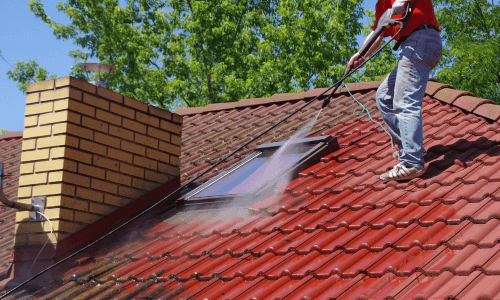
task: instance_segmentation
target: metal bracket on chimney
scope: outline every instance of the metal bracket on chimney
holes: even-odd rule
[[[46,197],[32,197],[31,201],[31,205],[36,208],[39,212],[43,214],[44,212]],[[43,221],[43,217],[35,211],[30,211],[30,214],[29,221]]]

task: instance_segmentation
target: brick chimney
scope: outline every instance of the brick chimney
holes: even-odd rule
[[[55,231],[50,242],[54,245],[91,224],[123,207],[147,193],[170,181],[178,178],[179,174],[182,117],[111,91],[71,77],[64,77],[59,79],[30,83],[27,87],[25,118],[18,196],[20,202],[31,203],[32,197],[46,196],[45,214],[52,222]],[[44,244],[51,230],[48,222],[29,221],[29,212],[19,211],[16,215],[16,229],[15,244],[17,248]]]

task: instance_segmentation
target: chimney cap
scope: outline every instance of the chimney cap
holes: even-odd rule
[[[87,77],[88,82],[95,85],[100,87],[107,88],[107,82],[112,71],[116,70],[116,67],[108,64],[100,63],[82,63],[81,65],[84,70],[85,70]],[[98,80],[94,81],[90,81],[89,74],[88,76],[88,71],[98,72]],[[101,72],[108,72],[108,77],[107,75],[106,81],[101,81],[101,77],[100,76]]]
[[[82,63],[81,65],[86,71],[101,72],[110,72],[116,70],[116,67],[108,64],[100,63]]]

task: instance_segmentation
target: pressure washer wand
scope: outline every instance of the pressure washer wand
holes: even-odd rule
[[[360,54],[353,63],[348,65],[344,74],[340,81],[335,85],[335,87],[328,97],[323,101],[320,111],[329,104],[332,96],[339,88],[342,85],[343,81],[366,64],[370,60],[374,57],[394,39],[402,30],[404,25],[403,22],[409,19],[413,12],[413,8],[411,4],[412,3],[408,3],[407,10],[405,14],[402,18],[398,19],[392,19],[392,9],[388,9],[380,18],[376,30],[370,36],[360,49],[359,54]],[[394,26],[399,25],[401,26],[397,34],[378,51],[365,60],[364,62],[354,69],[352,67],[357,61],[361,57],[365,56],[368,51],[378,38],[385,30],[389,26]],[[415,0],[413,5],[417,4]]]

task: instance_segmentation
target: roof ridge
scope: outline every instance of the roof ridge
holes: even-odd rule
[[[445,103],[493,121],[498,121],[500,118],[500,105],[496,104],[493,100],[480,98],[469,92],[459,90],[451,85],[439,83],[435,78],[429,78],[425,93],[433,98]],[[319,95],[328,88],[314,88],[305,92],[293,93],[275,94],[269,97],[241,99],[237,102],[210,104],[204,107],[200,107],[182,108],[175,110],[175,113],[184,116],[191,116],[197,114],[212,112],[262,105],[280,103],[293,101],[308,100]],[[376,88],[380,85],[381,81],[366,82],[346,83],[347,87],[352,93]],[[345,91],[334,93],[337,95],[347,94]]]
[[[0,140],[7,140],[17,138],[22,138],[23,136],[23,131],[11,131],[13,132],[8,132],[5,134],[0,135]]]
[[[426,94],[440,101],[471,113],[493,121],[498,121],[500,118],[500,105],[493,101],[493,100],[477,97],[472,93],[466,91],[462,91],[457,89],[451,85],[437,82],[429,80],[426,89]]]
[[[209,104],[207,106],[201,107],[179,108],[174,111],[175,113],[183,116],[187,116],[210,112],[217,112],[223,110],[270,104],[304,100],[309,100],[319,95],[329,88],[316,88],[310,89],[306,92],[290,93],[274,94],[270,97],[254,98],[241,99],[237,102],[233,102]],[[351,92],[357,92],[365,90],[372,90],[380,85],[381,81],[373,81],[369,82],[365,82],[345,83]],[[337,95],[347,94],[347,91],[339,92],[334,92]]]

